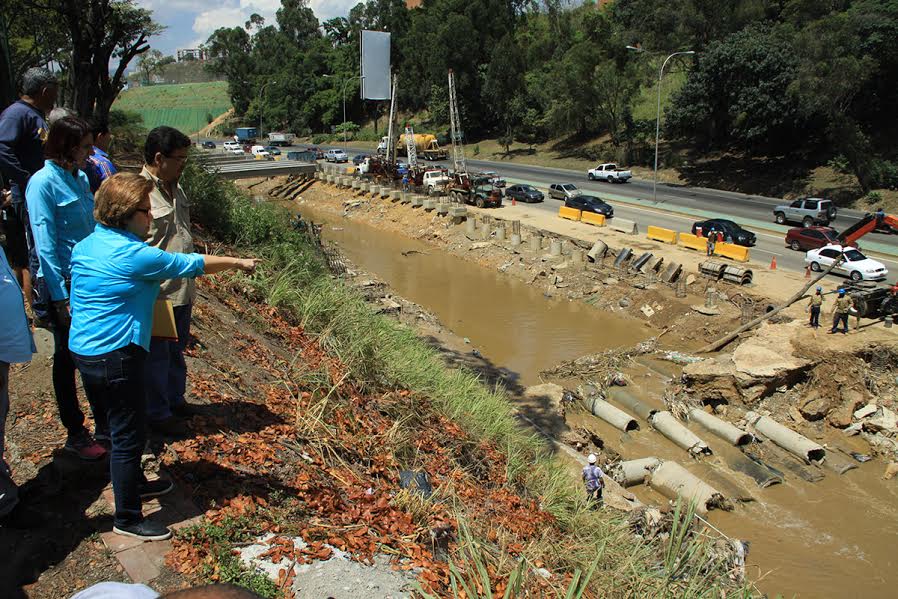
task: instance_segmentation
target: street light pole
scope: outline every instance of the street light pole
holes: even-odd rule
[[[696,51],[681,51],[670,54],[663,62],[659,71],[659,77],[657,87],[656,133],[655,149],[654,156],[653,189],[653,203],[657,203],[657,179],[659,155],[660,121],[661,97],[661,87],[664,69],[669,60],[678,55],[694,55]],[[626,46],[628,50],[640,52],[646,52],[643,49],[632,46]]]
[[[346,89],[346,85],[350,79],[355,78],[363,79],[365,76],[355,76],[351,77],[338,77],[343,80],[342,91],[343,119],[343,132],[344,150],[345,152],[348,148],[346,125],[347,122],[346,117],[346,99],[345,95]],[[333,75],[323,74],[323,78],[333,78]]]
[[[262,125],[263,123],[263,114],[262,99],[264,91],[270,83],[278,83],[275,81],[269,81],[260,86],[259,99],[259,136],[264,142]]]

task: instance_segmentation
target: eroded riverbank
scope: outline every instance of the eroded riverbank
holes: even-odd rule
[[[558,301],[558,297],[579,292],[555,285],[550,288],[540,276],[531,283],[504,269],[508,276],[494,271],[508,261],[508,256],[487,258],[487,269],[443,251],[451,242],[428,233],[427,216],[416,215],[421,223],[415,239],[380,228],[384,213],[372,212],[382,220],[376,228],[366,224],[366,211],[352,212],[346,219],[342,199],[325,194],[306,197],[299,210],[317,220],[326,220],[325,236],[334,240],[354,263],[386,280],[393,290],[432,311],[452,333],[471,339],[470,351],[476,350],[511,381],[525,385],[536,381],[536,372],[578,355],[639,341],[664,330],[636,320],[625,310],[599,310],[581,302]],[[746,489],[757,501],[741,504],[731,513],[712,512],[711,522],[730,535],[752,541],[749,573],[765,592],[804,596],[890,596],[890,585],[895,582],[891,545],[896,532],[894,481],[881,481],[882,465],[872,462],[841,476],[830,474],[814,484],[790,476],[786,483],[765,489]],[[736,451],[698,431],[711,445],[715,456],[696,463],[644,424],[641,431],[625,435],[589,415],[569,413],[569,424],[587,426],[625,459],[651,455],[679,461],[708,482],[731,480],[746,485],[725,466],[730,453]],[[681,312],[666,323],[674,334],[663,339],[670,346],[690,346],[738,322],[739,312],[733,308],[713,322],[703,322],[680,306]],[[627,371],[633,387],[660,405],[661,394],[679,378],[678,369],[648,368],[637,365]],[[607,306],[619,302],[620,288],[605,284],[598,293]],[[642,487],[632,489],[647,503],[663,503],[663,499]],[[660,296],[661,314],[677,311],[677,303]],[[454,273],[475,268],[461,277]]]

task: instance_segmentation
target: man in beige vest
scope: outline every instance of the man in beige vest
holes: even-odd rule
[[[191,279],[174,279],[162,282],[159,299],[171,301],[178,335],[178,341],[152,339],[147,363],[147,415],[150,426],[155,432],[169,436],[182,436],[188,431],[184,419],[196,412],[185,400],[187,369],[183,354],[190,336],[191,309],[195,296],[195,281]],[[149,132],[144,149],[145,164],[141,174],[154,182],[154,189],[150,194],[152,222],[147,243],[168,252],[192,253],[194,249],[190,227],[190,202],[179,182],[185,166],[192,143],[188,137],[174,128],[161,126]]]

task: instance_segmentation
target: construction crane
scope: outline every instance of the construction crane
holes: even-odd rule
[[[856,223],[846,229],[837,236],[842,246],[854,246],[855,242],[868,233],[887,225],[894,230],[898,230],[898,217],[878,211],[875,213],[868,213]]]
[[[397,101],[398,75],[393,75],[392,82],[391,105],[388,126],[387,144],[385,157],[388,162],[395,164],[396,160],[396,141],[394,135],[394,127],[396,119]]]
[[[409,169],[415,169],[417,166],[417,159],[415,138],[412,126],[407,123],[405,127],[405,139],[408,162]]]
[[[454,72],[450,69],[448,73],[449,95],[450,123],[451,132],[450,130],[453,159],[453,167],[456,173],[467,173],[466,163],[460,129],[460,118],[457,99]]]

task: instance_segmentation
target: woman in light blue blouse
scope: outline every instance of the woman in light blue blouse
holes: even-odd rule
[[[72,285],[71,301],[72,319],[69,346],[85,386],[107,406],[111,435],[110,469],[115,500],[114,532],[147,540],[162,540],[172,535],[165,526],[142,518],[141,499],[162,495],[172,489],[172,482],[164,480],[147,481],[139,465],[146,438],[146,414],[144,384],[144,366],[151,338],[153,309],[162,280],[194,277],[235,268],[249,272],[255,269],[255,260],[195,254],[168,253],[145,244],[152,220],[150,198],[153,182],[136,174],[119,173],[104,181],[96,194],[94,212],[97,224],[94,232],[75,246],[71,257]]]
[[[96,440],[108,444],[108,426],[104,407],[86,391],[95,421],[95,432],[93,437],[85,426],[85,418],[79,406],[75,376],[76,369],[68,350],[68,340],[70,320],[69,297],[71,252],[75,245],[94,231],[93,198],[84,169],[92,151],[93,135],[87,122],[74,116],[66,116],[52,123],[44,151],[45,165],[30,178],[25,194],[29,217],[39,264],[35,288],[49,294],[50,305],[49,314],[54,336],[54,350],[52,372],[54,392],[61,420],[67,431],[65,449],[86,460],[99,460],[108,452]]]

